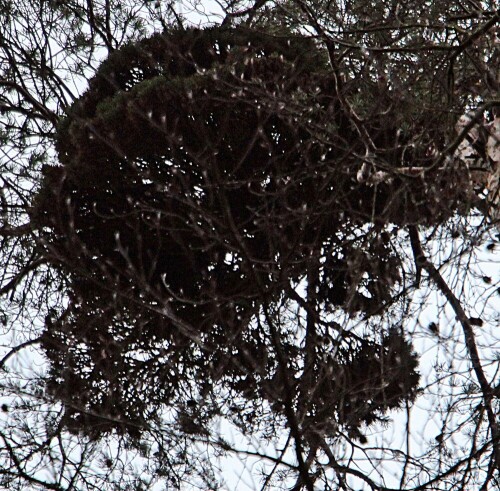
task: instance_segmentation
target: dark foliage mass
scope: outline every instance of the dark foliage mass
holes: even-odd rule
[[[336,231],[371,221],[386,222],[412,193],[397,198],[398,204],[389,203],[390,190],[357,185],[352,163],[341,158],[356,141],[354,130],[342,112],[327,67],[327,54],[310,40],[298,37],[275,37],[239,29],[191,30],[157,35],[121,49],[104,62],[83,97],[75,103],[59,127],[58,149],[61,166],[45,168],[43,185],[34,203],[33,219],[49,231],[44,240],[47,257],[68,275],[71,303],[64,313],[48,321],[42,340],[53,369],[52,391],[78,408],[66,410],[72,425],[101,432],[128,420],[143,421],[163,402],[176,398],[185,380],[184,372],[208,373],[202,393],[230,367],[232,379],[244,378],[231,385],[243,394],[254,394],[276,370],[271,359],[263,364],[259,382],[248,374],[265,354],[267,339],[249,333],[250,320],[259,314],[263,301],[277,301],[292,282],[314,268],[323,276],[317,294],[325,306],[345,305],[352,311],[376,309],[391,296],[387,285],[398,280],[398,261],[383,236],[364,253],[352,249],[332,254]],[[355,427],[375,420],[375,415],[412,397],[418,382],[416,360],[395,330],[380,344],[364,341],[359,350],[312,368],[318,375],[341,370],[341,381],[325,380],[310,418],[324,423],[337,412],[337,421]],[[350,254],[356,263],[356,275],[366,271],[368,297],[356,292],[358,285],[344,264]],[[145,362],[134,358],[133,350],[150,352],[162,343],[159,353]],[[227,339],[240,346],[236,353],[227,353]],[[341,386],[352,386],[354,395],[341,395]],[[385,372],[392,381],[382,390]],[[131,380],[142,380],[140,392]],[[305,104],[310,110],[306,118],[301,112]],[[325,254],[326,261],[320,266],[318,256]],[[396,359],[394,345],[402,346]],[[377,208],[366,214],[372,201]],[[373,380],[363,374],[369,367]],[[168,313],[161,309],[168,298]],[[102,422],[102,412],[112,417]],[[381,129],[372,129],[378,139]]]
[[[500,163],[500,11],[492,1],[300,0],[162,1],[132,0],[0,1],[0,489],[133,491],[152,489],[370,490],[387,491],[497,489],[500,458],[497,271]]]
[[[337,349],[332,341],[320,340],[317,362],[311,369],[310,379],[314,380],[313,390],[307,388],[302,395],[304,399],[302,404],[307,407],[307,416],[304,426],[310,440],[314,441],[314,434],[329,434],[339,424],[345,427],[350,436],[367,442],[360,432],[362,425],[369,425],[381,419],[387,410],[398,408],[405,402],[414,399],[420,378],[417,371],[418,361],[411,349],[411,345],[405,341],[398,330],[392,329],[378,344],[366,341],[351,342]],[[275,406],[276,409],[283,411],[284,394],[278,392],[286,388],[278,386],[273,389],[279,393]]]

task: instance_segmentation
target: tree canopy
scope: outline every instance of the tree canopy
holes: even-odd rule
[[[42,489],[152,489],[163,485],[181,489],[233,489],[218,473],[218,457],[255,458],[262,466],[260,489],[471,489],[494,489],[499,480],[498,359],[492,350],[499,339],[493,328],[498,321],[498,269],[493,261],[498,222],[500,159],[498,11],[486,1],[472,7],[451,2],[323,2],[319,0],[219,4],[218,11],[199,20],[201,3],[190,15],[165,2],[131,4],[108,2],[42,2],[38,5],[1,3],[3,32],[0,36],[0,122],[3,128],[1,256],[5,272],[0,285],[5,331],[16,335],[0,363],[5,375],[0,457],[6,472],[0,471],[4,485]],[[27,376],[13,362],[31,347],[45,369]],[[379,439],[404,416],[405,450],[397,448],[399,437]],[[422,414],[438,428],[436,440],[414,442],[423,432]],[[443,300],[429,311],[428,294],[438,292]],[[136,476],[129,462],[134,454],[144,464]],[[426,344],[438,353],[431,364],[426,357]],[[41,31],[30,29],[33,17]]]

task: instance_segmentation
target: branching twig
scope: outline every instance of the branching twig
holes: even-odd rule
[[[469,318],[466,314],[459,300],[450,288],[438,270],[426,256],[422,248],[418,233],[416,226],[409,227],[413,250],[417,266],[424,270],[428,273],[430,278],[436,285],[453,309],[462,327],[464,335],[466,348],[475,374],[480,386],[491,432],[494,457],[496,463],[496,467],[500,469],[500,431],[493,408],[493,399],[494,395],[493,390],[485,375],[480,359],[473,328]]]

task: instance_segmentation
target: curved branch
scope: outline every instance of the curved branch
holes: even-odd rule
[[[5,363],[7,362],[9,358],[23,349],[30,346],[37,344],[41,341],[41,337],[39,337],[34,339],[26,341],[16,346],[9,351],[0,361],[0,370],[3,370],[4,368]]]

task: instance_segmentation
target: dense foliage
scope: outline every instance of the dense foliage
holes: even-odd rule
[[[95,414],[111,415],[119,420],[146,421],[152,410],[175,398],[185,385],[184,373],[191,370],[195,381],[207,374],[200,392],[207,395],[211,386],[230,368],[226,383],[255,398],[279,369],[272,357],[263,365],[259,382],[249,374],[269,349],[269,334],[254,325],[263,303],[282,301],[290,284],[313,270],[322,275],[317,301],[331,308],[331,303],[355,310],[379,309],[389,294],[388,284],[399,277],[397,260],[385,244],[374,245],[373,264],[358,264],[356,273],[367,271],[369,297],[347,291],[350,284],[343,258],[322,263],[339,246],[335,231],[359,226],[367,219],[361,207],[380,198],[365,185],[356,187],[352,169],[337,158],[357,141],[339,107],[326,67],[326,54],[305,38],[275,37],[232,29],[182,30],[155,36],[115,52],[101,67],[86,94],[76,103],[59,127],[58,144],[60,167],[46,167],[42,189],[35,201],[33,217],[48,232],[42,237],[47,257],[70,278],[70,304],[58,319],[50,319],[42,341],[53,364],[54,391],[71,403],[72,420],[80,419],[95,432]],[[367,416],[341,416],[349,426],[374,419],[373,411],[398,406],[402,397],[411,397],[419,377],[405,370],[416,365],[409,350],[401,350],[399,366],[382,345],[363,342],[364,350],[344,367],[357,395],[382,384],[373,380],[358,380],[359,363],[373,364],[373,376],[402,379],[402,371],[411,383],[376,391],[372,409],[356,408]],[[300,364],[302,353],[286,338],[289,367]],[[330,369],[327,361],[314,363],[314,385]],[[145,360],[136,360],[138,350],[148,353]],[[300,112],[305,104],[312,109],[305,118]],[[357,254],[352,245],[346,252],[347,257]],[[115,301],[117,290],[126,302]],[[103,430],[109,427],[109,422],[97,424]]]
[[[463,285],[475,277],[483,283],[481,313],[474,317],[465,297],[454,293],[460,285],[435,264],[442,252],[454,278],[463,258],[484,244],[493,252],[499,190],[498,88],[500,84],[497,27],[500,13],[485,4],[480,13],[455,4],[345,2],[294,1],[225,5],[224,21],[193,28],[172,5],[96,3],[40,3],[38,18],[46,44],[22,27],[31,7],[1,3],[3,23],[0,96],[6,163],[2,168],[2,252],[5,325],[23,333],[22,343],[8,350],[0,366],[7,371],[4,443],[4,484],[21,488],[79,489],[90,486],[137,490],[163,483],[174,488],[221,489],[216,464],[219,455],[253,456],[270,465],[263,468],[262,489],[424,489],[466,489],[474,481],[486,489],[497,481],[500,456],[496,381],[498,361],[488,350],[498,339],[484,324],[493,326],[496,272],[482,272],[479,260],[470,261]],[[418,318],[426,303],[415,295],[421,286],[436,288],[450,306],[464,337],[442,333],[434,321],[420,329]],[[443,420],[434,408],[426,414],[441,430],[436,441],[410,449],[410,411],[433,399],[441,409],[440,393],[450,401]],[[45,371],[20,386],[8,362],[29,346],[37,346]],[[376,438],[397,414],[403,409],[407,418],[405,451],[397,449],[397,436],[387,445]],[[465,360],[436,361],[431,369],[419,341],[422,335],[439,349],[466,353]],[[144,476],[134,476],[126,461],[136,452],[142,460]],[[267,450],[239,447],[246,440],[275,445],[277,458]],[[69,88],[69,75],[89,80],[85,90]],[[66,65],[52,50],[55,42],[71,61]],[[396,462],[399,484],[386,484]],[[389,464],[387,468],[364,463],[364,456]],[[151,22],[152,34],[138,21],[143,14]],[[70,32],[62,41],[57,31],[64,23]],[[483,324],[486,339],[479,342],[476,327]],[[58,477],[46,479],[42,472],[50,466]],[[103,473],[94,457],[106,454]],[[443,441],[459,439],[452,453]],[[24,448],[14,435],[23,430]],[[22,49],[28,38],[34,54]],[[454,391],[460,378],[464,391]]]

